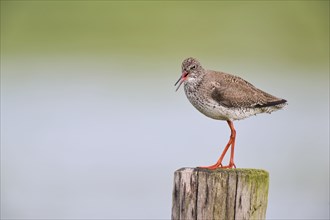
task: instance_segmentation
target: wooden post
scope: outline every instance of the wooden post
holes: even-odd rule
[[[174,173],[174,183],[172,199],[172,220],[205,219],[221,219],[226,220],[237,219],[241,220],[246,219],[265,219],[266,215],[269,180],[269,175],[267,171],[255,169],[217,169],[212,171],[200,168],[181,168]]]

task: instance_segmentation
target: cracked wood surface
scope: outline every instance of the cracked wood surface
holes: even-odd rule
[[[227,219],[265,219],[267,206],[269,178],[269,175],[267,171],[255,169],[219,169],[212,171],[206,169],[196,168],[181,168],[174,173],[174,183],[172,199],[172,219]]]

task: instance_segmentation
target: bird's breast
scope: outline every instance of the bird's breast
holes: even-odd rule
[[[208,117],[219,120],[227,120],[229,119],[225,108],[221,106],[217,103],[213,101],[209,95],[208,96],[209,92],[205,90],[206,89],[201,86],[188,84],[185,84],[184,88],[185,92],[186,95],[191,104],[199,111]]]

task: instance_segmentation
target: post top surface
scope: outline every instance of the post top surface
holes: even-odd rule
[[[213,170],[211,170],[203,168],[195,168],[186,167],[176,170],[175,172],[188,172],[211,173],[217,174],[215,173],[224,173],[228,174],[232,173],[244,175],[269,175],[268,171],[262,169],[248,168],[243,168],[225,169],[220,168]]]

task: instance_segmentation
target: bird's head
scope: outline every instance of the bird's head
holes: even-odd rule
[[[179,83],[178,87],[176,88],[176,92],[177,91],[183,82],[189,78],[194,78],[198,76],[203,70],[203,69],[200,63],[197,59],[191,57],[186,59],[182,62],[182,74],[178,80],[175,84],[175,86]]]

